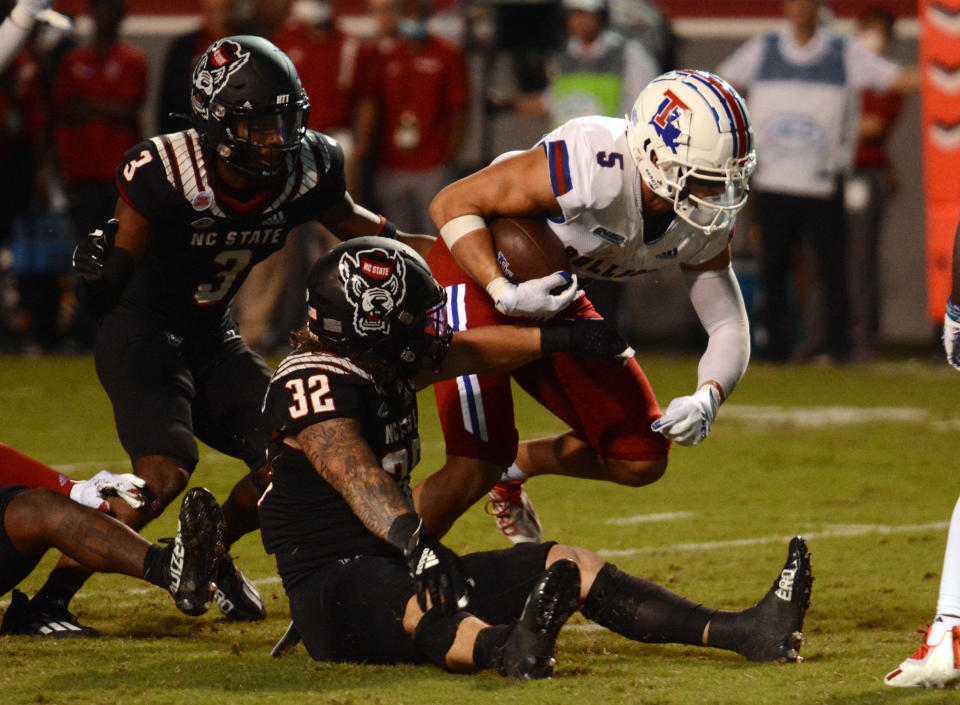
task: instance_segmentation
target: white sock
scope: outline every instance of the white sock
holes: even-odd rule
[[[960,617],[938,614],[931,625],[927,635],[926,644],[933,646],[939,643],[942,639],[944,634],[955,626],[960,626]]]
[[[529,479],[529,475],[519,468],[519,466],[514,462],[511,466],[504,471],[501,476],[501,482],[517,482],[515,481],[523,482]]]
[[[952,514],[943,564],[937,608],[937,615],[960,615],[960,499],[958,499]]]

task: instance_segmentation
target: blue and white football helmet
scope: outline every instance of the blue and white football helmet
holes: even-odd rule
[[[643,180],[656,194],[672,202],[675,213],[686,222],[708,234],[728,229],[747,198],[749,179],[756,167],[756,155],[751,122],[743,100],[732,86],[718,76],[704,71],[680,70],[666,73],[653,80],[640,94],[628,118],[627,139],[631,154]]]

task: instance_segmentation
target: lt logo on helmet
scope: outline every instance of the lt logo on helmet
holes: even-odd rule
[[[405,264],[401,256],[379,249],[360,250],[354,255],[345,251],[338,266],[345,296],[354,308],[353,325],[356,332],[363,336],[373,333],[389,334],[391,313],[402,303],[405,293]]]

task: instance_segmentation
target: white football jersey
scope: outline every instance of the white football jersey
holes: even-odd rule
[[[640,175],[631,157],[626,138],[627,120],[607,117],[585,117],[569,121],[546,135],[539,144],[546,152],[554,193],[562,209],[563,219],[548,219],[550,227],[564,245],[573,270],[579,276],[595,279],[620,280],[657,270],[674,263],[699,264],[714,258],[728,246],[732,229],[718,231],[709,235],[675,217],[664,233],[652,242],[644,242]]]

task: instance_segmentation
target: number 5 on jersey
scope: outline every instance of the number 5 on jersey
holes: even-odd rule
[[[328,396],[330,392],[329,380],[327,375],[318,374],[308,377],[305,384],[302,378],[294,378],[287,381],[284,386],[292,392],[294,404],[288,408],[291,418],[295,419],[303,417],[311,411],[316,414],[335,411],[335,402],[333,398]]]

